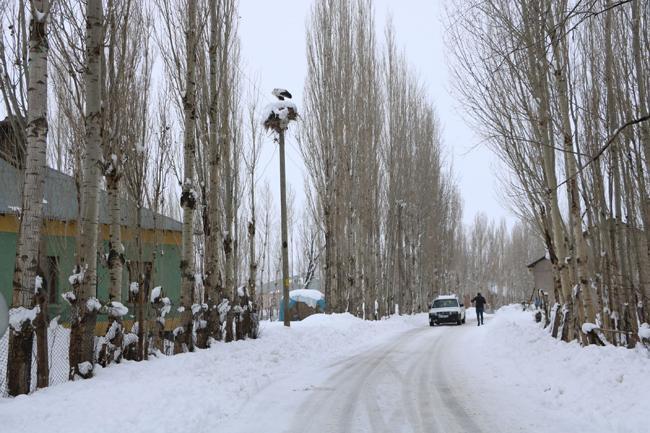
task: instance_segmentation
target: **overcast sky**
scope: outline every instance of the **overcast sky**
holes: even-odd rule
[[[496,175],[499,165],[497,160],[472,132],[464,120],[462,109],[452,95],[443,37],[442,18],[444,14],[444,0],[374,0],[379,41],[383,38],[383,30],[388,14],[392,14],[397,41],[405,50],[409,61],[427,88],[443,125],[443,139],[447,163],[453,164],[455,175],[460,185],[464,204],[464,221],[470,223],[477,212],[485,212],[489,217],[497,219],[504,217],[511,223],[515,218],[498,200]],[[305,32],[312,1],[276,0],[272,1],[240,0],[240,36],[242,44],[244,83],[257,80],[263,92],[264,103],[272,102],[271,89],[275,87],[287,88],[292,92],[299,109],[302,101],[302,90],[306,75]],[[290,173],[289,181],[296,192],[296,201],[301,202],[303,197],[304,169],[295,139],[291,136],[287,150],[287,166]],[[265,171],[262,177],[269,179],[277,201],[278,167],[277,152],[273,152],[275,146],[269,139],[259,167]]]
[[[442,134],[447,164],[452,164],[455,176],[460,185],[464,206],[464,222],[470,223],[477,212],[483,212],[493,219],[506,218],[511,224],[515,219],[497,197],[498,185],[496,179],[499,163],[464,121],[462,109],[452,95],[444,44],[443,16],[445,0],[374,0],[378,41],[382,43],[384,26],[388,15],[392,15],[397,42],[405,51],[410,64],[427,88],[442,123]],[[275,101],[270,92],[275,86],[289,89],[293,94],[299,110],[307,71],[305,41],[306,26],[312,2],[308,0],[240,0],[239,32],[242,46],[242,70],[244,87],[256,82],[262,91],[263,104]],[[299,207],[304,199],[304,181],[305,171],[295,139],[290,133],[288,137],[287,156],[288,181],[296,193],[296,203]],[[272,188],[275,204],[279,202],[277,145],[268,137],[258,168],[260,182],[268,180]],[[0,107],[0,118],[4,118],[4,107]]]

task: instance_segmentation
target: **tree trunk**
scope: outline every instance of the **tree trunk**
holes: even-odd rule
[[[564,156],[567,169],[567,194],[574,244],[574,262],[577,273],[577,278],[580,290],[576,291],[576,307],[581,309],[578,316],[590,323],[594,323],[595,319],[588,265],[588,253],[582,227],[582,216],[580,198],[578,187],[578,173],[574,156],[573,135],[569,110],[569,100],[567,84],[568,66],[568,55],[566,47],[566,40],[556,38],[558,34],[564,34],[562,25],[560,25],[560,31],[556,32],[552,38],[555,58],[555,76],[558,94],[564,151]]]
[[[113,161],[112,173],[106,177],[110,218],[108,263],[109,273],[109,303],[116,302],[122,303],[122,281],[124,260],[124,249],[121,236],[121,212],[119,194],[120,174],[118,170],[117,161]],[[119,308],[109,308],[106,337],[110,337],[106,340],[105,355],[102,365],[104,366],[111,362],[119,362],[121,358],[121,352],[123,337],[123,331],[122,316],[119,312]]]
[[[184,178],[180,205],[183,210],[181,273],[181,295],[180,299],[181,317],[181,332],[177,335],[178,343],[175,348],[185,351],[193,351],[192,313],[191,308],[193,302],[194,278],[194,260],[193,219],[197,196],[193,186],[195,174],[194,169],[196,154],[195,129],[196,119],[196,55],[197,45],[196,22],[196,12],[197,4],[196,0],[188,0],[188,24],[186,38],[186,75],[185,79],[186,91],[184,98]]]
[[[218,119],[218,87],[219,81],[217,60],[218,36],[217,1],[213,0],[210,3],[209,81],[210,96],[209,117],[209,135],[208,139],[209,147],[209,194],[207,202],[208,212],[208,224],[204,229],[206,233],[206,268],[205,285],[208,308],[207,317],[207,325],[204,329],[208,336],[217,340],[221,339],[219,314],[217,308],[221,300],[222,291],[220,273],[221,226],[221,174],[220,170],[221,154],[218,137],[219,128]]]
[[[47,93],[47,66],[48,48],[46,19],[49,12],[49,0],[37,0],[31,2],[32,12],[29,39],[29,79],[27,95],[27,149],[22,208],[13,282],[12,312],[17,312],[19,308],[30,309],[34,307],[34,296],[36,285],[36,278],[39,267],[39,248],[41,236],[46,162],[48,122],[47,115],[48,106]],[[18,329],[11,328],[9,332],[9,344],[7,364],[8,393],[13,396],[30,393],[33,333],[33,324],[29,321],[23,321]],[[48,366],[47,352],[38,350],[38,367]],[[38,334],[38,339],[47,341],[47,325],[40,324]],[[39,321],[47,321],[46,305],[42,305],[45,311],[36,311]],[[39,386],[47,386],[47,380],[41,380],[48,372],[39,370]],[[38,346],[42,349],[42,340]]]
[[[101,137],[101,53],[103,45],[102,29],[103,19],[102,0],[88,0],[86,8],[87,25],[86,30],[86,117],[86,147],[83,162],[84,181],[83,190],[83,209],[81,219],[81,250],[78,254],[78,261],[75,272],[77,276],[76,300],[73,304],[71,315],[70,360],[70,378],[77,376],[84,378],[92,377],[92,367],[94,363],[94,337],[97,312],[96,292],[97,286],[97,263],[99,220],[99,191],[101,176],[101,165],[102,159],[100,147]]]

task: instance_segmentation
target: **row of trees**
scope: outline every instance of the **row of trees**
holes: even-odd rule
[[[454,54],[457,89],[477,127],[511,172],[504,189],[509,193],[513,206],[544,240],[555,274],[555,296],[562,305],[553,324],[553,334],[565,340],[579,339],[583,342],[628,342],[636,334],[641,323],[650,321],[650,256],[650,201],[647,184],[650,153],[649,80],[648,30],[650,15],[648,2],[637,0],[621,2],[603,1],[497,0],[488,2],[459,2],[449,16],[449,46]],[[583,323],[592,323],[612,332],[582,333]]]
[[[4,105],[16,135],[27,143],[24,194],[14,282],[13,315],[25,320],[12,321],[8,366],[9,392],[13,395],[30,392],[32,344],[36,334],[38,387],[47,386],[47,296],[39,292],[39,251],[43,213],[43,182],[46,162],[75,178],[79,208],[75,250],[77,262],[65,298],[71,305],[70,378],[91,378],[95,362],[105,365],[125,357],[141,361],[163,349],[165,319],[172,307],[162,288],[157,290],[157,273],[144,264],[163,252],[156,237],[152,251],[144,255],[142,216],[145,207],[154,211],[154,228],[160,213],[182,219],[181,297],[176,309],[181,323],[173,332],[175,353],[210,346],[214,341],[256,337],[257,294],[264,283],[280,279],[281,251],[273,201],[268,185],[258,186],[263,134],[256,87],[244,90],[243,81],[251,82],[240,69],[236,0],[161,0],[151,3],[126,0],[48,1],[18,2],[3,9],[0,76]],[[393,29],[389,22],[382,43],[378,43],[370,0],[329,0],[315,3],[307,36],[308,74],[304,109],[297,133],[299,147],[307,167],[307,194],[305,212],[299,213],[289,192],[289,250],[293,252],[290,275],[300,275],[305,285],[320,278],[330,311],[348,311],[366,318],[424,310],[435,294],[489,290],[502,300],[523,299],[530,289],[524,265],[536,255],[534,237],[526,226],[517,226],[510,231],[479,216],[470,230],[463,229],[461,198],[444,161],[436,112],[396,43]],[[108,196],[110,229],[107,251],[99,240],[99,199],[103,188]],[[135,216],[134,243],[125,249],[122,215],[124,205],[131,206]],[[98,260],[109,269],[108,299],[97,299]],[[95,338],[97,315],[107,313],[108,323],[104,337]],[[122,324],[131,302],[136,325],[129,331]],[[122,299],[122,287],[129,286],[129,299]]]
[[[510,229],[504,220],[498,222],[490,221],[485,214],[477,214],[472,222],[460,235],[457,257],[452,270],[458,288],[455,292],[473,295],[480,290],[489,300],[493,307],[530,300],[533,294],[534,281],[527,265],[544,256],[545,252],[542,242],[531,226],[524,223],[516,223]]]
[[[311,215],[323,243],[321,279],[329,311],[350,311],[364,317],[377,317],[398,309],[404,312],[423,311],[434,292],[448,288],[445,270],[453,260],[453,245],[460,229],[461,205],[458,191],[443,165],[438,120],[423,88],[395,43],[394,32],[390,23],[386,26],[385,43],[378,44],[372,4],[369,0],[329,0],[314,3],[307,33],[308,74],[299,143],[307,168],[311,190],[309,200]]]
[[[43,215],[43,185],[47,156],[51,165],[74,176],[77,187],[78,215],[75,271],[70,277],[71,291],[63,295],[71,306],[70,378],[91,377],[94,363],[119,361],[129,344],[128,357],[141,361],[161,346],[165,315],[171,310],[163,289],[151,292],[156,283],[155,271],[144,264],[162,252],[157,238],[152,253],[144,257],[142,215],[145,206],[154,211],[154,228],[158,213],[180,216],[175,209],[179,194],[183,220],[181,274],[180,325],[174,331],[176,352],[193,350],[193,346],[206,347],[214,340],[255,337],[257,332],[254,302],[258,266],[270,249],[256,250],[255,193],[258,177],[256,171],[262,139],[255,89],[246,108],[241,102],[236,0],[203,0],[142,2],[91,0],[83,4],[72,0],[3,3],[0,76],[4,107],[16,136],[26,143],[25,185],[17,253],[8,364],[9,394],[29,393],[33,334],[38,336],[38,387],[47,386],[47,296],[39,295],[39,252]],[[98,240],[100,189],[105,189],[108,197],[110,235],[106,255]],[[121,215],[126,204],[135,210],[134,246],[125,251]],[[136,323],[130,333],[123,329],[122,320],[128,310],[122,297],[124,266]],[[108,299],[97,300],[97,260],[107,266],[110,276]],[[98,313],[108,313],[107,334],[98,340],[94,336]],[[272,222],[270,193],[265,193],[265,234],[267,244]],[[154,75],[154,65],[163,65],[164,77]],[[237,291],[242,274],[248,283]],[[244,203],[244,192],[248,191],[250,200]]]
[[[479,214],[469,229],[463,226],[461,198],[450,169],[446,168],[440,136],[440,123],[422,85],[395,41],[395,33],[390,21],[385,28],[383,43],[377,41],[372,3],[368,0],[327,0],[313,5],[307,33],[308,74],[299,143],[308,171],[309,183],[308,212],[323,249],[320,259],[320,277],[330,311],[348,311],[363,317],[378,317],[398,311],[411,313],[425,310],[432,297],[441,293],[471,293],[480,290],[493,292],[496,302],[521,300],[530,295],[532,283],[526,265],[544,254],[540,243],[527,224],[516,225],[510,232],[504,223],[496,224]]]

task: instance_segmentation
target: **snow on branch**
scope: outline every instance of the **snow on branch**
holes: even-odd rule
[[[109,316],[116,317],[121,317],[125,316],[128,312],[128,308],[121,303],[117,301],[112,301],[108,304],[107,308]]]
[[[100,310],[102,306],[98,299],[94,297],[90,297],[86,302],[86,307],[89,312],[100,311]]]
[[[72,291],[68,291],[61,294],[61,296],[64,300],[70,304],[74,303],[76,301],[76,297],[74,293]]]
[[[36,318],[40,311],[40,306],[37,305],[33,308],[29,309],[24,307],[19,307],[13,308],[9,310],[9,324],[11,328],[15,331],[21,331],[28,322],[31,325]]]

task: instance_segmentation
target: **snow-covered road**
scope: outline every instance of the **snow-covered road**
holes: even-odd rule
[[[252,397],[231,422],[224,424],[224,431],[242,433],[263,431],[269,433],[406,432],[460,432],[549,433],[588,431],[592,433],[627,433],[647,431],[645,419],[648,406],[647,390],[650,384],[650,355],[645,348],[630,350],[618,347],[581,347],[576,343],[567,344],[552,338],[533,319],[533,313],[521,311],[520,306],[511,306],[486,319],[486,326],[477,327],[472,309],[468,312],[466,325],[429,327],[423,314],[410,319],[411,329],[406,329],[360,353],[329,364],[317,363],[277,382]]]
[[[70,382],[13,399],[0,399],[0,432],[119,432],[127,430],[141,432],[281,433],[290,432],[458,432],[551,433],[581,431],[593,433],[627,433],[647,431],[648,390],[650,386],[650,356],[645,348],[630,350],[618,347],[581,347],[576,343],[566,344],[550,337],[533,319],[533,314],[513,305],[486,319],[486,326],[477,327],[471,310],[466,325],[429,327],[426,315],[401,316],[375,322],[359,320],[348,314],[313,316],[286,329],[279,323],[263,323],[261,339],[216,345],[212,349],[142,362],[127,362],[99,370],[92,380]]]
[[[466,332],[467,327],[443,327],[434,330],[425,328],[417,329],[401,335],[397,340],[359,355],[340,365],[328,381],[329,392],[315,392],[301,406],[288,431],[326,432],[428,432],[437,433],[482,432],[473,419],[475,413],[472,408],[471,390],[457,381],[459,373],[450,362],[449,356],[454,349],[454,344],[459,333]]]
[[[305,382],[305,377],[287,380],[280,386],[256,395],[240,418],[254,420],[245,426],[239,422],[227,425],[224,431],[253,432],[330,432],[334,433],[361,432],[393,433],[404,432],[468,432],[479,433],[483,431],[474,419],[482,415],[473,396],[470,384],[463,380],[461,371],[454,366],[453,357],[462,352],[463,348],[457,346],[458,337],[469,331],[470,325],[460,327],[448,326],[429,328],[424,322],[421,327],[405,332],[393,340],[343,361],[330,365],[318,374],[307,375],[312,380]],[[285,389],[284,394],[277,389]]]

